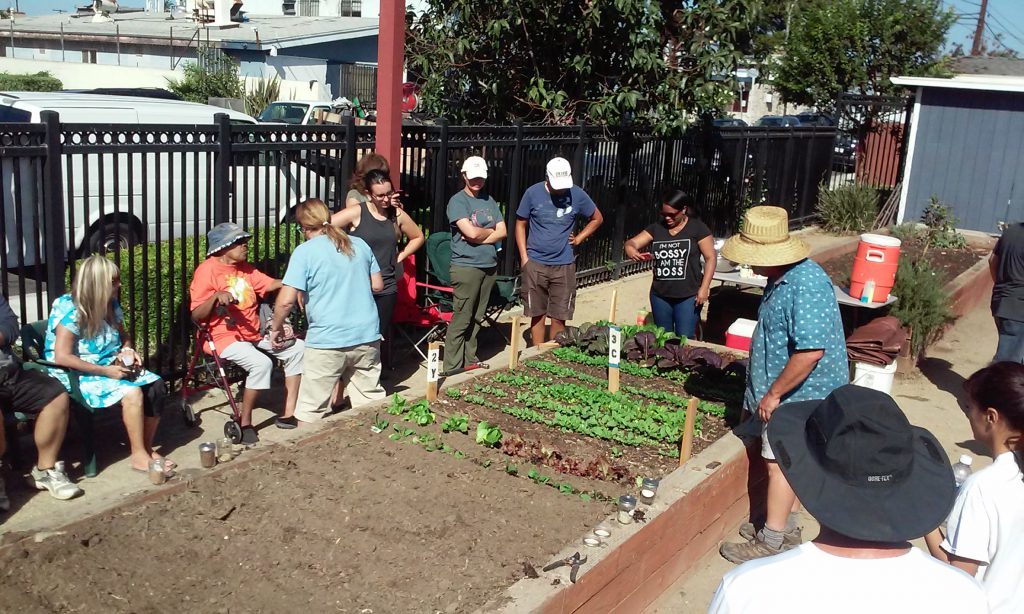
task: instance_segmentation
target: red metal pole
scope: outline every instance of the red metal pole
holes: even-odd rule
[[[376,151],[386,157],[392,169],[392,178],[397,190],[400,177],[401,162],[400,153],[402,118],[402,82],[404,58],[405,9],[403,0],[381,0],[379,24],[376,143]]]

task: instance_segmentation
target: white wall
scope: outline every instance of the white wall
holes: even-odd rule
[[[84,64],[68,62],[52,61],[28,60],[3,57],[0,61],[0,71],[22,74],[35,73],[41,71],[48,71],[55,77],[61,80],[66,89],[83,89],[105,87],[167,87],[167,78],[180,78],[181,73],[166,69],[146,68],[98,64]]]
[[[83,61],[83,53],[79,48],[66,50],[54,49],[29,48],[22,46],[10,47],[9,43],[4,47],[4,56],[8,59],[15,59],[28,61],[59,62],[65,62],[77,65]],[[101,65],[137,67],[170,70],[170,58],[166,55],[123,53],[119,54],[115,52],[97,51],[96,63]]]

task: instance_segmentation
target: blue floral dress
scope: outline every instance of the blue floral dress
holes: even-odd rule
[[[46,360],[53,361],[57,324],[61,325],[79,337],[75,353],[84,361],[103,366],[111,365],[116,359],[122,344],[119,329],[105,322],[98,335],[88,339],[82,338],[77,322],[77,310],[70,293],[57,298],[52,306],[46,329],[44,352]],[[119,380],[99,375],[81,374],[79,381],[81,392],[86,403],[93,408],[102,408],[109,407],[119,402],[129,387],[141,387],[159,380],[159,376],[147,370],[143,370],[135,380]],[[70,393],[71,388],[66,371],[59,369],[51,369],[50,374],[61,382]],[[114,299],[114,317],[118,325],[123,322],[124,316],[120,304]]]

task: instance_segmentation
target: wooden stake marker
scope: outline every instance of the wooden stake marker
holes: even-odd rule
[[[691,397],[688,403],[683,430],[681,444],[679,460],[679,467],[683,466],[690,457],[692,453],[693,441],[693,434],[696,416],[698,410],[699,400],[697,397]]]
[[[618,392],[620,385],[620,373],[619,367],[621,340],[621,332],[619,328],[615,326],[609,326],[609,333],[608,373],[608,391],[612,393]]]
[[[440,373],[440,348],[441,344],[438,342],[431,342],[428,346],[426,399],[430,402],[436,401],[438,389],[438,381]]]
[[[608,321],[614,323],[616,320],[617,296],[617,289],[613,289],[611,297],[609,311],[609,316]]]
[[[522,316],[513,316],[512,320],[511,339],[509,349],[509,369],[514,370],[518,367],[519,361],[519,347],[521,343],[521,334]]]

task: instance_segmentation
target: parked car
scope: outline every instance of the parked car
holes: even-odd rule
[[[712,125],[717,128],[730,127],[744,127],[748,126],[747,122],[738,118],[720,118],[712,120]]]
[[[832,160],[832,169],[847,172],[853,171],[855,167],[856,151],[856,141],[850,134],[838,133],[835,140],[834,144]]]
[[[802,113],[795,116],[801,125],[808,126],[835,126],[836,124],[834,117],[825,114],[817,113]]]
[[[782,116],[777,116],[767,115],[762,117],[756,122],[755,126],[762,127],[797,127],[801,125],[800,120],[795,116],[786,115]]]
[[[323,112],[336,112],[331,102],[327,101],[311,101],[293,100],[291,101],[282,101],[271,103],[257,118],[260,123],[279,123],[297,125],[304,125],[313,124],[318,113]]]
[[[156,240],[190,235],[198,228],[201,234],[211,223],[215,157],[201,150],[204,134],[182,134],[153,132],[153,125],[182,126],[183,133],[195,126],[213,126],[215,114],[225,113],[234,125],[256,125],[256,119],[242,113],[202,104],[146,98],[68,93],[0,92],[0,122],[41,122],[41,111],[57,111],[69,145],[119,143],[115,134],[106,142],[102,130],[94,141],[79,131],[83,125],[147,125],[147,132],[139,131],[138,147],[125,143],[126,153],[85,153],[64,151],[62,191],[70,239],[69,255],[79,255]],[[240,222],[252,225],[259,219],[283,220],[293,207],[308,196],[327,196],[327,180],[276,151],[267,150],[255,155],[237,155],[232,161],[232,197],[245,211]],[[25,254],[25,265],[36,264],[33,238],[39,231],[35,225],[42,216],[41,167],[32,157],[21,157],[15,148],[0,161],[0,185],[4,185],[3,196],[7,267],[17,266],[18,254]],[[24,247],[18,244],[18,221]],[[146,141],[146,134],[156,135],[156,141]],[[68,137],[68,123],[76,132]],[[266,135],[252,135],[251,141]]]

